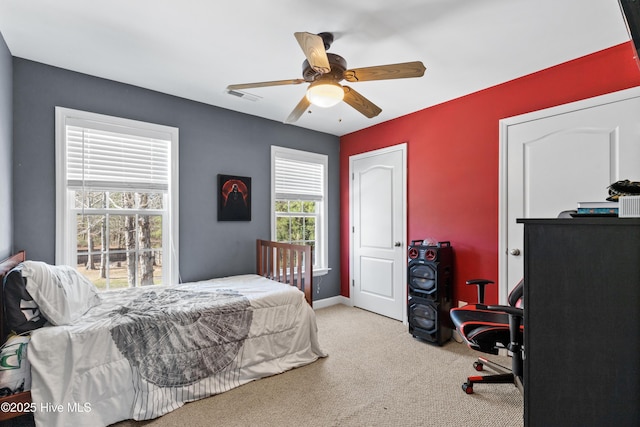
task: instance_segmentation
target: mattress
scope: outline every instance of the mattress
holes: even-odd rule
[[[255,275],[241,275],[171,286],[155,286],[100,293],[101,302],[72,324],[61,326],[47,326],[33,331],[28,349],[32,375],[31,386],[35,421],[38,426],[104,426],[126,419],[142,420],[155,418],[178,408],[187,402],[218,394],[254,380],[308,364],[326,355],[319,345],[314,312],[297,288]]]

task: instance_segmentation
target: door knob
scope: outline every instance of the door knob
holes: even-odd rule
[[[511,250],[510,249],[509,253],[514,256],[519,256],[521,253],[519,249],[515,248]]]
[[[402,243],[400,241],[396,241],[394,245],[396,247],[401,247]]]

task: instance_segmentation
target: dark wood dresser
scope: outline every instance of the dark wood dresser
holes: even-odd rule
[[[525,425],[533,427],[572,426],[640,426],[640,218],[589,218],[563,219],[522,219],[517,221],[524,224],[525,326],[525,343],[526,359],[524,368],[525,404]]]

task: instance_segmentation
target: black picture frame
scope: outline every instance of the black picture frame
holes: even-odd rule
[[[251,221],[251,177],[236,176],[232,175],[218,174],[218,221]]]

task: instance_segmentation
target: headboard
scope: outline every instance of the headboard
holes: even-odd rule
[[[312,247],[308,245],[299,245],[262,240],[258,239],[256,247],[257,274],[279,282],[286,283],[295,286],[303,292],[309,305],[313,306],[312,295],[312,274],[313,268]]]

